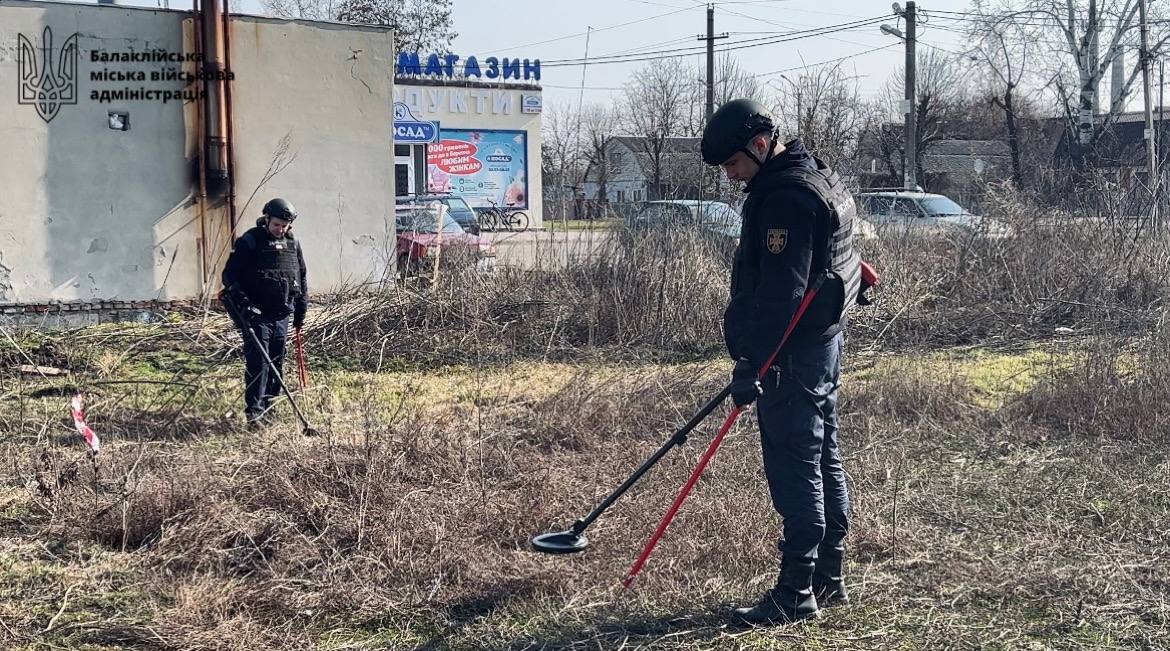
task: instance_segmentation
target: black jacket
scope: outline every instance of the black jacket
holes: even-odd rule
[[[264,315],[282,319],[291,312],[302,318],[307,308],[307,272],[302,249],[289,231],[283,239],[272,238],[261,218],[254,227],[237,239],[222,274],[223,286],[233,300],[258,308]]]
[[[731,358],[750,361],[756,367],[762,366],[774,351],[802,300],[813,273],[820,274],[825,267],[824,252],[833,227],[829,209],[813,190],[781,178],[791,166],[803,166],[816,170],[816,162],[799,139],[785,144],[786,150],[769,160],[744,189],[749,194],[744,206],[741,237],[732,272],[731,297],[724,315],[724,335]],[[836,335],[845,325],[841,316],[844,293],[841,283],[830,278],[822,286],[790,337],[790,345],[820,341]]]

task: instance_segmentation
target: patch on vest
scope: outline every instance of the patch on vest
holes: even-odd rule
[[[781,253],[784,249],[787,243],[787,229],[769,229],[767,232],[767,247],[770,253],[775,254]]]

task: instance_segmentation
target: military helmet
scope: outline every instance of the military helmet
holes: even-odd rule
[[[724,104],[712,115],[704,129],[700,146],[702,157],[705,163],[712,165],[721,165],[729,159],[737,152],[745,149],[750,140],[759,133],[773,133],[776,127],[771,112],[758,102],[750,99],[735,99]]]
[[[265,217],[273,217],[290,222],[296,219],[297,215],[296,211],[292,204],[283,198],[274,198],[265,204],[262,212]]]

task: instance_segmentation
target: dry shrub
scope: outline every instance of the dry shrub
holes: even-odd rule
[[[427,362],[502,359],[514,356],[564,358],[579,355],[582,349],[592,347],[626,347],[648,355],[697,354],[719,347],[720,317],[728,296],[728,259],[704,237],[691,231],[668,233],[619,233],[579,250],[561,251],[539,271],[505,267],[489,277],[463,273],[444,274],[434,286],[407,285],[383,294],[352,301],[344,298],[313,317],[309,334],[318,353],[352,359],[355,355],[364,366],[376,368],[383,359],[413,360]],[[538,239],[536,256],[545,257]]]
[[[583,369],[565,385],[564,389],[538,402],[510,423],[519,439],[548,450],[566,449],[582,451],[598,441],[597,434],[617,440],[629,441],[666,438],[663,433],[680,427],[691,416],[678,410],[679,399],[701,405],[722,389],[727,368],[712,364],[701,367],[668,373],[642,370],[635,366],[618,378],[598,378],[595,372]],[[589,423],[589,428],[582,428],[582,423]]]
[[[859,381],[849,382],[842,390],[842,408],[887,423],[912,423],[925,418],[950,421],[974,415],[977,409],[973,404],[974,389],[962,375],[943,371],[935,365],[920,364],[912,360],[892,360],[881,365],[880,373]]]
[[[1037,423],[1061,434],[1142,441],[1164,440],[1170,432],[1170,411],[1164,407],[1170,403],[1170,337],[1164,327],[1156,335],[1128,347],[1124,341],[1103,338],[1074,363],[1052,373],[1010,407],[1014,416]]]
[[[1005,185],[988,188],[983,215],[995,221],[996,227],[928,233],[894,229],[882,231],[879,241],[863,243],[866,254],[884,276],[877,307],[858,312],[856,334],[861,339],[881,338],[881,344],[918,344],[947,345],[976,343],[1000,339],[1043,338],[1051,336],[1055,328],[1066,327],[1082,333],[1135,333],[1150,328],[1157,319],[1157,306],[1170,300],[1170,287],[1165,270],[1170,262],[1170,238],[1154,236],[1146,223],[1103,216],[1064,212],[1043,206]],[[1007,236],[995,233],[994,228],[1006,229]]]
[[[156,544],[169,528],[179,525],[205,506],[205,499],[214,491],[208,477],[199,473],[175,472],[157,472],[166,462],[141,463],[140,459],[120,459],[102,464],[102,477],[97,478],[87,469],[79,479],[63,485],[52,495],[53,513],[50,530],[67,538],[78,538],[94,542],[115,551],[136,551]]]

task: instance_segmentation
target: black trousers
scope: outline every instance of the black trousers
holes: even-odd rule
[[[259,315],[251,318],[248,326],[256,336],[254,340],[247,332],[243,332],[243,350],[246,365],[245,374],[245,413],[250,420],[256,418],[270,406],[271,402],[280,392],[280,384],[276,374],[272,373],[261,351],[265,350],[279,373],[283,373],[283,366],[289,322],[289,317],[274,318],[266,315]],[[258,348],[256,339],[262,348]]]
[[[778,545],[786,561],[814,562],[819,548],[840,548],[848,530],[849,497],[838,444],[837,398],[843,349],[843,335],[839,334],[826,342],[803,345],[783,353],[765,379],[764,392],[757,403],[764,467],[774,508],[783,517],[783,535]]]

